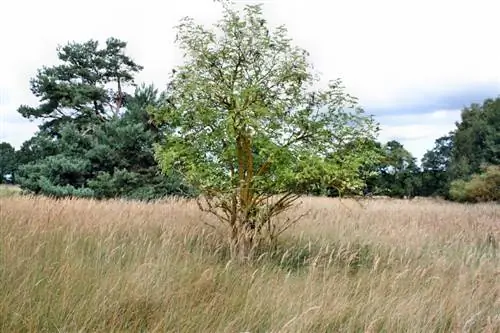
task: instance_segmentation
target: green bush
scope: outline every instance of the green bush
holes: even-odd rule
[[[483,172],[479,174],[475,174],[468,180],[456,180],[451,183],[450,190],[450,197],[454,200],[461,202],[477,202],[500,201],[500,165],[491,165],[482,168]]]
[[[3,197],[9,197],[18,195],[21,193],[21,189],[17,186],[11,185],[6,185],[0,184],[0,198]]]

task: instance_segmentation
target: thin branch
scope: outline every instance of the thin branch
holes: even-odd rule
[[[300,220],[311,212],[311,210],[308,210],[308,211],[300,215],[296,218],[292,220],[288,219],[286,223],[284,225],[279,231],[274,234],[274,238],[278,236],[295,224],[300,221]]]

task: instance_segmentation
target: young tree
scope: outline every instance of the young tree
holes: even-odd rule
[[[341,191],[362,189],[362,182],[359,176],[359,167],[365,162],[364,149],[352,149],[341,155],[337,154],[346,145],[373,139],[376,134],[376,124],[357,104],[357,100],[345,92],[340,80],[331,81],[325,89],[315,88],[318,78],[312,71],[306,51],[292,44],[285,27],[281,26],[271,31],[263,17],[261,5],[246,5],[242,13],[223,3],[224,15],[212,30],[195,23],[191,18],[185,18],[177,28],[177,40],[184,53],[184,64],[174,69],[166,94],[167,102],[163,107],[150,109],[150,113],[157,124],[162,127],[167,141],[157,147],[157,158],[164,171],[174,169],[183,173],[190,183],[201,191],[200,208],[213,214],[228,225],[233,253],[246,258],[264,239],[271,242],[297,219],[276,222],[278,215],[292,206],[301,195],[315,186],[334,186]]]

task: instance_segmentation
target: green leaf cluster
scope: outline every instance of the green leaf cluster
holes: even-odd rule
[[[226,5],[223,18],[210,30],[186,17],[177,28],[177,41],[184,54],[184,64],[174,69],[166,94],[165,106],[149,110],[157,124],[165,128],[166,144],[157,146],[157,159],[164,170],[178,170],[195,186],[203,190],[229,191],[246,186],[252,191],[262,193],[303,192],[314,185],[322,186],[335,185],[347,190],[353,190],[360,187],[358,168],[370,158],[370,150],[349,150],[343,149],[357,140],[371,140],[375,138],[377,125],[357,104],[357,100],[345,92],[341,80],[333,80],[323,89],[319,88],[317,76],[313,71],[306,51],[292,44],[285,28],[281,26],[271,31],[262,15],[261,6],[248,6],[240,13]]]

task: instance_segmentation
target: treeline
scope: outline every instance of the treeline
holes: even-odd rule
[[[149,200],[173,195],[184,196],[196,196],[196,190],[185,182],[182,174],[173,171],[166,174],[160,171],[154,145],[164,145],[167,129],[158,124],[168,124],[168,119],[153,119],[149,108],[157,108],[170,102],[164,93],[151,85],[136,85],[134,76],[144,68],[125,54],[126,42],[110,37],[102,48],[94,39],[83,43],[71,42],[57,49],[60,65],[41,68],[30,83],[33,94],[41,100],[37,107],[21,105],[17,111],[27,119],[43,120],[38,132],[16,151],[9,143],[0,143],[0,181],[18,184],[26,192],[57,197],[69,196],[101,198],[122,198]],[[415,157],[398,142],[363,142],[376,153],[371,161],[360,168],[359,173],[366,185],[364,195],[383,195],[393,197],[438,196],[452,200],[475,202],[500,200],[500,97],[464,108],[455,130],[435,141],[435,146],[425,154],[419,166]],[[310,194],[333,196],[345,195],[333,187],[311,189]]]
[[[462,202],[500,201],[500,97],[487,99],[481,104],[474,103],[462,110],[461,115],[461,121],[456,123],[456,128],[445,136],[436,139],[434,147],[426,152],[422,159],[419,167],[415,158],[398,141],[391,141],[379,147],[384,157],[378,166],[373,169],[373,176],[367,180],[367,192],[395,197],[410,197],[421,196],[425,197],[434,196]]]

